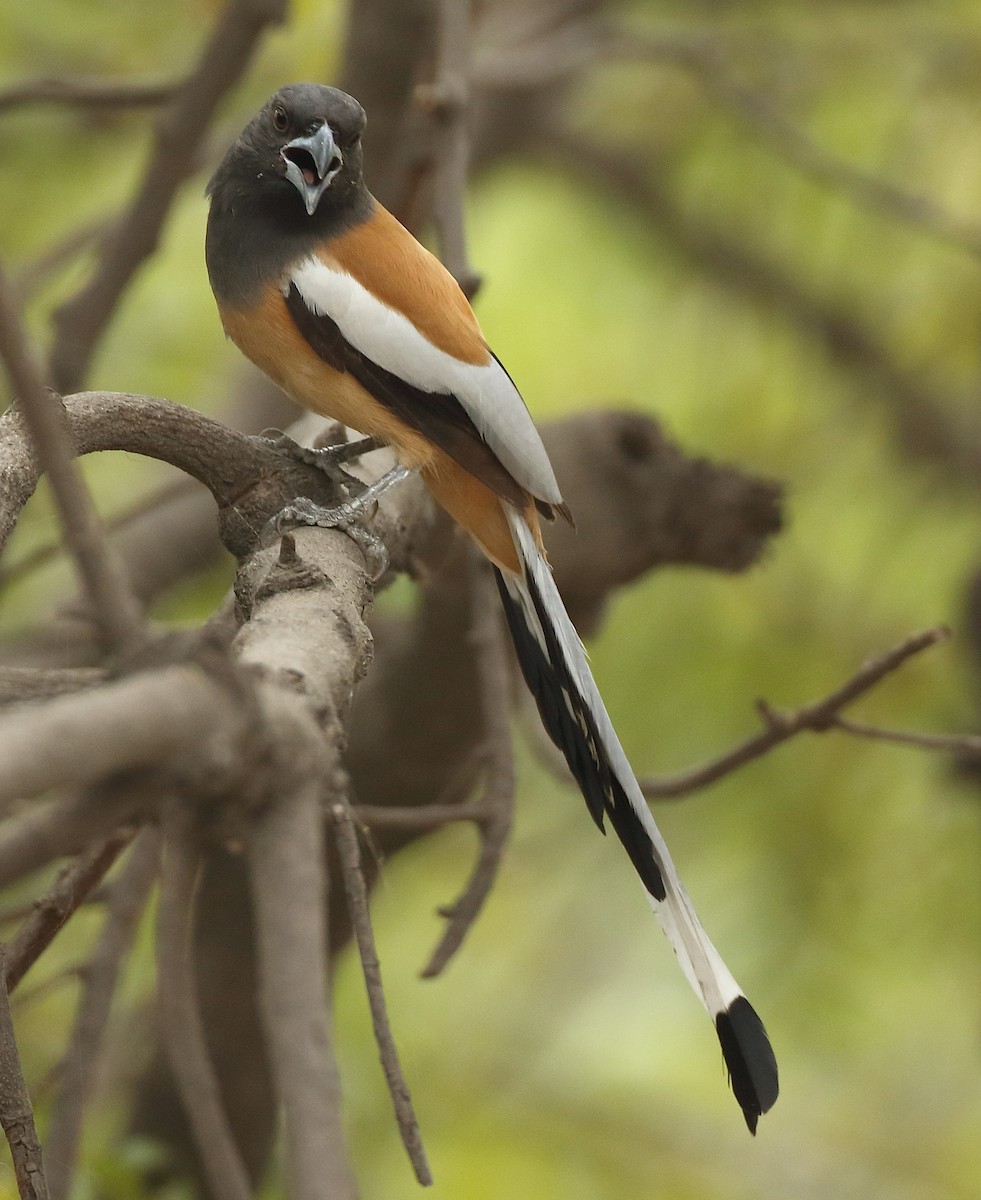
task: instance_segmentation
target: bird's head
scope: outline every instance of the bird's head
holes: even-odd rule
[[[276,92],[245,129],[208,187],[212,195],[225,179],[262,181],[267,198],[276,197],[280,205],[294,205],[297,193],[308,216],[313,216],[327,195],[341,200],[362,186],[362,154],[360,140],[366,121],[364,110],[354,98],[337,89],[311,82],[287,85]]]

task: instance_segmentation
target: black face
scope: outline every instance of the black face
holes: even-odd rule
[[[360,104],[344,92],[316,83],[291,84],[279,90],[246,128],[209,184],[209,192],[216,198],[222,189],[238,193],[247,187],[254,196],[257,183],[265,200],[273,203],[295,218],[312,217],[319,208],[335,208],[349,200],[361,189],[362,160],[360,138],[365,125],[365,114]]]

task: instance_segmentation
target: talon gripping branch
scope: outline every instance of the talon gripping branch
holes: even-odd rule
[[[417,470],[437,501],[469,532],[492,562],[519,662],[549,734],[562,751],[599,828],[608,819],[637,871],[651,905],[691,985],[715,1023],[733,1090],[752,1133],[779,1093],[776,1063],[763,1025],[708,938],[694,910],[618,740],[544,556],[539,521],[568,515],[541,439],[516,387],[485,341],[474,314],[452,276],[370,195],[363,182],[360,138],[366,115],[354,98],[324,85],[298,84],[282,88],[247,126],[211,179],[206,261],[224,329],[244,353],[300,404],[391,444],[403,469]]]

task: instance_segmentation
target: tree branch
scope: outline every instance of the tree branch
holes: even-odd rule
[[[469,135],[468,131],[472,16],[470,0],[438,0],[435,73],[433,83],[416,87],[416,102],[435,125],[433,158],[432,205],[440,258],[471,300],[482,282],[469,261],[464,225],[464,211],[469,160]]]
[[[43,704],[19,707],[0,716],[0,760],[5,764],[0,782],[0,803],[61,787],[80,786],[119,772],[161,765],[215,749],[212,740],[230,731],[228,694],[198,666],[182,665],[138,673],[81,694],[58,697]]]
[[[0,353],[20,402],[36,452],[49,478],[65,536],[100,628],[105,648],[122,652],[137,648],[145,638],[141,615],[123,573],[107,543],[74,458],[65,420],[58,401],[46,392],[42,369],[25,335],[4,278],[0,272]]]
[[[43,1166],[41,1148],[33,1118],[33,1109],[24,1078],[16,1043],[5,981],[6,971],[5,948],[0,942],[0,1121],[10,1147],[20,1200],[48,1200],[49,1194]]]
[[[331,809],[337,835],[338,853],[352,926],[358,947],[376,1043],[402,1141],[414,1170],[417,1181],[424,1186],[430,1186],[433,1181],[408,1085],[403,1072],[388,1017],[379,962],[370,915],[367,888],[361,866],[361,856],[351,810],[346,803],[336,803]]]
[[[5,963],[7,991],[11,993],[61,929],[87,898],[95,886],[100,883],[119,855],[134,837],[135,829],[118,831],[104,842],[84,852],[68,867],[61,871],[55,883],[44,896],[35,902],[33,913],[22,925],[8,945]]]
[[[83,970],[83,990],[68,1043],[58,1068],[59,1088],[50,1112],[47,1136],[49,1184],[52,1200],[67,1200],[71,1191],[85,1111],[93,1091],[101,1049],[121,966],[131,947],[140,918],[159,868],[160,838],[156,829],[143,829],[119,875],[110,883],[107,915],[97,943]]]
[[[819,733],[838,728],[839,712],[874,687],[887,675],[896,670],[912,657],[949,638],[949,629],[941,626],[911,635],[890,650],[866,662],[854,675],[825,697],[795,710],[778,711],[761,701],[757,704],[765,726],[762,731],[740,743],[725,754],[701,766],[671,777],[640,780],[643,792],[649,799],[660,800],[683,797],[714,782],[768,752],[778,745],[805,730]]]
[[[0,113],[28,105],[53,104],[86,108],[109,109],[155,106],[169,101],[178,85],[174,83],[138,81],[127,83],[112,81],[77,79],[38,78],[0,89]]]
[[[198,149],[221,100],[242,75],[266,27],[283,21],[287,0],[228,0],[194,70],[177,88],[156,125],[154,149],[133,204],[106,238],[96,274],[77,295],[58,309],[55,315],[56,340],[52,353],[52,369],[59,391],[74,391],[83,380],[96,347],[121,296],[140,264],[154,251],[177,190],[195,167]]]
[[[341,1111],[341,1092],[329,1020],[330,1003],[327,991],[326,880],[321,781],[340,769],[336,743],[329,753],[304,704],[282,692],[268,712],[276,728],[274,743],[282,773],[277,797],[256,815],[248,847],[250,877],[254,904],[260,980],[260,1004],[278,1099],[284,1110],[286,1143],[285,1166],[294,1200],[344,1200],[357,1194],[345,1151]]]
[[[202,1025],[190,952],[194,915],[194,894],[201,861],[191,817],[174,802],[170,807],[165,824],[166,844],[161,881],[157,949],[158,992],[165,1046],[183,1104],[199,1150],[199,1158],[215,1200],[251,1200],[252,1189],[225,1116]]]
[[[974,396],[947,396],[920,373],[903,368],[860,319],[840,310],[829,299],[811,292],[776,263],[766,261],[764,253],[746,249],[745,238],[738,240],[680,206],[665,185],[666,165],[648,168],[628,154],[567,128],[553,127],[544,136],[545,152],[579,181],[584,157],[590,161],[603,190],[642,209],[671,243],[694,264],[727,287],[766,306],[822,345],[829,356],[849,369],[867,372],[878,386],[889,407],[902,448],[913,457],[934,461],[965,483],[976,486],[981,476],[981,428]]]
[[[463,942],[484,904],[496,878],[513,821],[517,782],[508,717],[510,705],[510,661],[504,640],[497,595],[488,566],[471,553],[469,561],[473,621],[472,642],[477,666],[480,711],[485,735],[485,762],[486,778],[479,806],[483,814],[479,823],[480,851],[469,883],[459,898],[440,912],[449,922],[440,941],[421,974],[428,978],[440,974]]]

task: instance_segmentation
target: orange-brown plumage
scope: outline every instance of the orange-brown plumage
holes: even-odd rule
[[[422,468],[430,464],[437,448],[380,403],[349,373],[337,369],[318,355],[298,330],[286,307],[280,286],[274,284],[266,288],[259,303],[247,309],[232,309],[219,305],[224,331],[240,350],[300,405],[351,427],[366,435],[378,437],[396,447],[401,461],[411,468]]]

